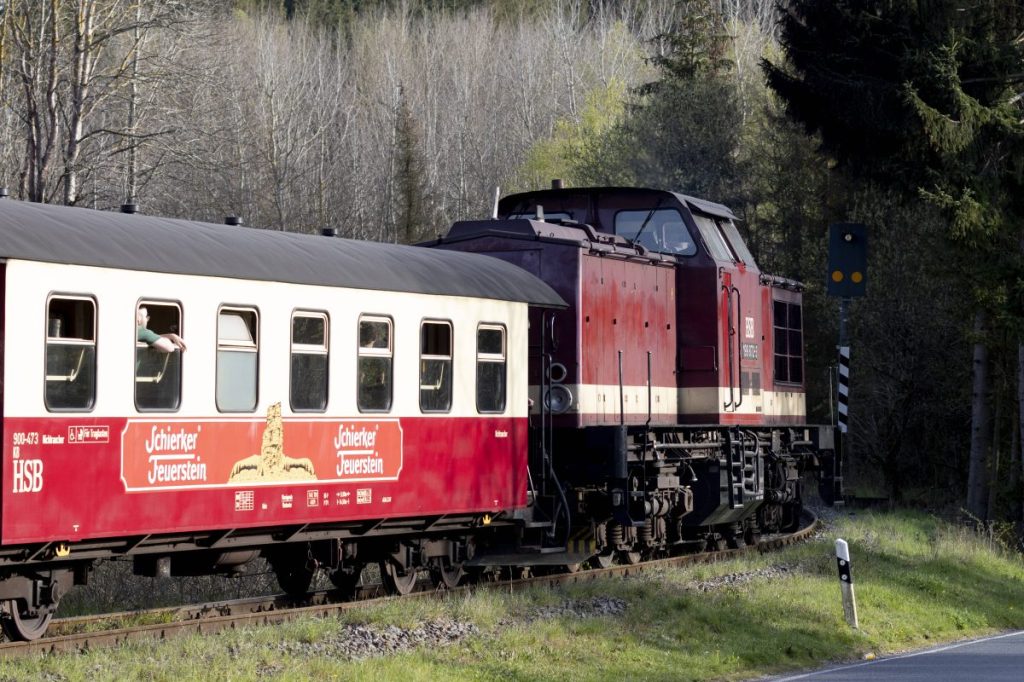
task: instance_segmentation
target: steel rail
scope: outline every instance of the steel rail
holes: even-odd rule
[[[207,634],[249,626],[279,624],[305,617],[330,617],[344,611],[384,603],[396,597],[381,595],[383,591],[379,584],[359,587],[356,600],[336,601],[332,591],[313,592],[305,597],[301,605],[284,595],[214,602],[195,605],[67,618],[54,620],[47,635],[32,642],[0,642],[0,658],[46,654],[83,652],[148,639],[165,639],[190,634]],[[762,540],[756,544],[735,549],[684,555],[651,560],[631,565],[621,565],[575,572],[472,584],[454,589],[422,588],[429,583],[421,582],[419,590],[402,598],[426,598],[468,593],[482,589],[510,589],[540,586],[552,587],[590,582],[611,577],[624,577],[667,568],[718,562],[752,553],[766,553],[806,540],[817,530],[819,523],[815,514],[805,510],[806,525],[798,531]],[[174,618],[169,622],[165,622],[93,631],[79,631],[97,625],[148,618]]]

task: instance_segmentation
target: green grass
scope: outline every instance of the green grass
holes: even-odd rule
[[[976,535],[922,514],[860,512],[837,518],[817,540],[778,553],[719,564],[667,570],[626,580],[610,580],[559,590],[492,591],[434,601],[389,603],[326,620],[311,619],[272,628],[265,627],[158,643],[138,643],[83,655],[0,661],[0,679],[102,680],[107,679],[282,679],[522,680],[573,679],[737,680],[861,657],[870,651],[879,655],[1024,626],[1024,562]],[[352,625],[411,628],[426,622],[447,620],[474,624],[479,632],[448,645],[415,648],[389,656],[350,662],[339,655],[337,646]],[[833,549],[836,536],[848,540],[851,550],[861,629],[852,631],[843,620]],[[539,611],[570,601],[586,603],[594,596],[613,596],[627,603],[623,614],[597,617],[539,617]],[[745,574],[748,579],[701,592],[695,586],[729,574]],[[783,564],[789,569],[778,578],[761,576],[767,567]]]

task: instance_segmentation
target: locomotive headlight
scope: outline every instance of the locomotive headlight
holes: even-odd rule
[[[623,500],[622,490],[613,490],[611,495],[612,507],[618,507],[622,506]]]

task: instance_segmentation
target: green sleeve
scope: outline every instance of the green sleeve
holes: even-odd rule
[[[149,345],[151,345],[161,338],[158,334],[147,328],[142,326],[137,326],[137,341],[143,342]]]

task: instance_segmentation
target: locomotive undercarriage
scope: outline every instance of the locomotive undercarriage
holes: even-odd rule
[[[571,523],[575,537],[589,529],[595,553],[591,563],[604,567],[615,561],[632,564],[644,559],[689,551],[718,550],[755,543],[762,533],[786,532],[797,527],[802,506],[801,473],[816,467],[815,453],[822,444],[816,429],[797,428],[689,427],[646,428],[645,427],[601,427],[556,433],[552,441],[560,476],[573,472],[576,479],[564,481],[572,496]]]

